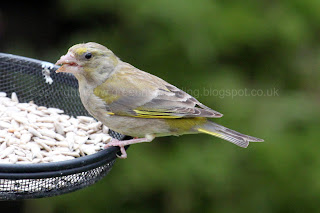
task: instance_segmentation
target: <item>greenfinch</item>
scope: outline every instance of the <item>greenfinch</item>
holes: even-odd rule
[[[190,95],[156,76],[140,70],[129,64],[120,60],[113,52],[104,46],[93,42],[74,45],[70,48],[66,55],[62,56],[55,64],[62,65],[56,72],[64,72],[71,73],[75,76],[79,83],[79,89],[81,101],[88,112],[98,120],[111,129],[120,133],[134,137],[133,139],[120,141],[114,139],[105,146],[119,146],[121,151],[121,158],[126,158],[127,156],[124,146],[143,142],[150,142],[156,137],[187,134],[204,133],[218,137],[245,148],[249,145],[249,142],[261,142],[264,140],[243,134],[227,128],[211,121],[207,118],[221,118],[222,114],[204,105]]]

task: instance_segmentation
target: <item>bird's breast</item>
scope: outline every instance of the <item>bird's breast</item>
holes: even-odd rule
[[[84,106],[89,113],[94,117],[99,120],[101,116],[108,116],[108,110],[109,108],[105,102],[100,98],[96,96],[93,92],[94,87],[93,87],[89,85],[85,85],[79,84],[79,91],[81,100]]]

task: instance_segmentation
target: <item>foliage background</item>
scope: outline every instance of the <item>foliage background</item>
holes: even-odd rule
[[[95,0],[88,1],[80,0],[40,1],[30,0],[17,3],[6,1],[0,5],[0,51],[55,62],[72,45],[80,42],[95,41],[105,45],[115,52],[121,59],[162,78],[189,92],[202,102],[225,115],[218,122],[238,131],[265,139],[265,143],[251,144],[248,149],[242,149],[216,138],[206,135],[195,135],[160,138],[151,143],[132,146],[128,152],[129,158],[125,160],[118,160],[111,173],[100,182],[88,188],[64,196],[27,201],[23,212],[72,213],[123,212],[214,212],[218,213],[243,212],[319,212],[320,178],[319,136],[320,88],[319,58],[320,54],[320,12],[320,0],[253,1],[193,0],[176,1],[162,0],[119,1]],[[232,96],[226,91],[236,91],[238,95]],[[259,91],[263,95],[254,95],[251,91]],[[249,94],[243,95],[245,89]]]

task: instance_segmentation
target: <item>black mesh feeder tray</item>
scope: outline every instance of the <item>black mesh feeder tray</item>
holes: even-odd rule
[[[111,169],[115,162],[117,153],[119,153],[119,147],[111,147],[90,155],[80,157],[70,160],[55,162],[32,164],[0,164],[0,200],[16,200],[36,198],[55,196],[77,190],[93,184],[105,176]],[[8,95],[14,92],[18,95],[20,102],[28,102],[33,101],[36,105],[63,109],[64,113],[74,117],[79,115],[90,116],[84,108],[80,100],[78,92],[78,82],[72,75],[64,73],[55,74],[55,72],[59,67],[51,63],[33,59],[4,53],[0,53],[0,92],[6,92]],[[116,139],[122,140],[126,137],[109,129],[109,134]]]

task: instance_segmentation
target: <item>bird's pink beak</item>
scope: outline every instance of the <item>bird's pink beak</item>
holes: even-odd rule
[[[65,55],[61,56],[61,58],[54,64],[58,65],[62,65],[57,71],[56,69],[56,73],[61,72],[65,72],[74,73],[74,68],[78,66],[76,59],[73,53],[69,52]],[[65,66],[66,65],[68,66]]]

